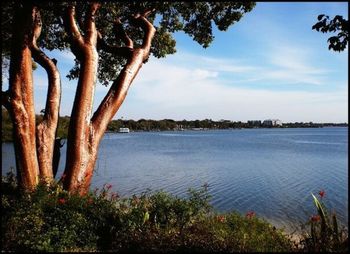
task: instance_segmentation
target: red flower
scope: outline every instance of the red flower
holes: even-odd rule
[[[319,191],[319,194],[321,198],[323,198],[325,194],[325,192],[326,191],[323,190]]]
[[[107,190],[108,190],[112,188],[112,186],[113,185],[109,184],[106,186]]]
[[[255,216],[255,212],[253,211],[249,211],[246,213],[246,217],[249,219],[253,218]]]
[[[222,222],[222,223],[226,221],[226,220],[225,216],[221,215],[222,216],[217,216],[217,220],[220,222]]]
[[[61,198],[58,200],[59,204],[63,204],[67,202],[66,201],[64,198]]]
[[[111,195],[111,199],[114,200],[115,200],[120,196],[116,193],[114,191]]]
[[[318,215],[314,215],[311,217],[311,221],[316,222],[320,220],[320,216]]]

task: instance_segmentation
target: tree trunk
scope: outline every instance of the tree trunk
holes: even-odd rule
[[[67,10],[67,14],[65,18],[65,23],[66,29],[71,38],[71,49],[80,62],[80,73],[70,121],[68,136],[66,161],[65,176],[63,183],[66,190],[73,191],[78,191],[82,194],[86,193],[87,189],[81,187],[86,185],[86,179],[89,179],[88,172],[92,172],[96,158],[97,152],[95,148],[92,144],[94,139],[94,134],[91,124],[91,120],[94,90],[97,76],[98,58],[98,54],[96,49],[97,39],[97,32],[94,20],[94,15],[100,5],[93,3],[90,7],[86,16],[85,27],[86,32],[84,38],[80,33],[75,20],[75,9],[71,5]]]
[[[13,34],[12,43],[9,86],[9,112],[11,116],[13,124],[13,137],[16,156],[16,165],[19,184],[23,188],[31,190],[36,186],[39,180],[39,171],[36,151],[35,130],[35,117],[33,91],[32,64],[32,56],[30,48],[30,34],[32,29],[33,19],[33,13],[31,7],[24,5],[24,8],[18,8],[15,14],[14,23],[14,31],[17,32]]]
[[[120,107],[126,96],[127,92],[143,63],[148,59],[151,43],[155,30],[152,24],[143,16],[139,14],[134,17],[134,24],[139,26],[145,31],[142,47],[134,50],[133,43],[126,34],[121,25],[119,19],[116,23],[117,27],[117,34],[121,35],[126,47],[112,47],[103,42],[98,45],[103,45],[105,50],[127,57],[127,63],[111,87],[107,94],[91,119],[92,104],[97,74],[98,60],[98,56],[96,48],[97,44],[97,39],[103,40],[95,27],[94,16],[99,6],[98,4],[91,4],[87,15],[85,27],[86,32],[84,37],[81,35],[75,20],[75,16],[74,7],[68,7],[65,22],[66,29],[71,38],[71,47],[72,51],[79,60],[81,65],[78,84],[71,117],[68,137],[67,154],[64,183],[64,188],[70,191],[76,191],[83,195],[87,193],[89,189],[97,156],[98,147],[108,124]]]
[[[76,95],[74,102],[70,121],[68,137],[66,161],[65,178],[64,186],[67,190],[71,191],[79,189],[81,184],[83,186],[87,176],[86,173],[93,171],[94,163],[91,161],[95,161],[97,152],[95,148],[92,144],[94,138],[94,134],[90,122],[92,111],[92,107],[97,71],[97,65],[98,57],[96,49],[92,48],[88,48],[85,52],[85,57],[81,62],[81,66],[80,73]]]
[[[7,99],[4,103],[12,118],[18,180],[20,185],[27,189],[34,189],[39,181],[39,175],[47,182],[53,181],[53,160],[60,102],[60,79],[55,59],[49,59],[38,47],[36,42],[41,32],[41,18],[38,9],[31,4],[23,3],[18,6],[14,21],[14,29],[17,33],[13,33],[10,70],[10,83],[8,92],[2,92],[2,98]],[[132,40],[126,34],[119,20],[116,21],[116,36],[121,38],[125,45],[124,47],[114,47],[102,42],[103,47],[110,52],[127,58],[127,63],[92,117],[92,109],[94,92],[97,76],[98,59],[97,46],[97,41],[102,40],[96,28],[94,16],[99,7],[99,3],[91,3],[85,17],[84,37],[82,36],[75,20],[75,12],[74,7],[70,6],[64,19],[64,24],[71,39],[71,49],[81,64],[78,84],[72,111],[68,136],[65,175],[63,183],[65,189],[85,194],[89,189],[97,156],[98,147],[108,124],[120,107],[126,96],[128,90],[142,65],[148,58],[151,44],[155,31],[153,25],[145,18],[150,12],[141,15],[137,14],[132,18],[131,23],[142,28],[145,32],[141,48],[134,49]],[[48,75],[49,84],[44,117],[42,122],[35,128],[35,117],[33,91],[32,64],[32,57],[45,69]]]
[[[48,58],[39,48],[36,43],[41,33],[42,23],[40,13],[38,9],[34,8],[35,19],[32,34],[32,42],[31,49],[34,60],[40,64],[46,71],[48,75],[48,89],[45,110],[43,120],[36,128],[36,136],[38,160],[40,175],[40,179],[48,183],[51,182],[54,178],[53,160],[56,135],[59,116],[59,111],[61,92],[60,76],[56,65],[58,61]]]

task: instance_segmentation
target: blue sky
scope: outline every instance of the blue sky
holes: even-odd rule
[[[324,13],[332,17],[339,14],[347,18],[348,6],[346,2],[306,2],[280,3],[270,2],[266,3],[258,2],[255,8],[225,32],[214,31],[215,39],[210,48],[204,49],[183,33],[176,33],[177,53],[162,59],[151,58],[141,69],[134,81],[124,103],[115,118],[132,119],[161,119],[168,118],[179,120],[211,119],[215,120],[226,119],[234,121],[246,121],[252,119],[278,118],[285,122],[348,122],[348,50],[340,53],[328,50],[327,39],[331,34],[323,34],[310,29],[316,21],[318,15]],[[71,53],[53,51],[46,54],[57,59],[62,78],[62,98],[61,115],[70,115],[77,80],[69,82],[65,77],[72,65],[74,57]],[[40,68],[34,73],[35,85],[35,100],[37,113],[44,107],[45,103],[47,81],[46,74]],[[94,103],[96,109],[108,89],[97,84]]]

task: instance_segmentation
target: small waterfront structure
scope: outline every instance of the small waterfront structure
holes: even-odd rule
[[[122,133],[129,133],[130,132],[129,128],[119,128],[119,131],[117,132]]]

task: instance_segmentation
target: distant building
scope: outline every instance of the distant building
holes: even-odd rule
[[[282,126],[282,124],[281,120],[277,119],[266,119],[268,120],[264,120],[262,125],[267,127]]]
[[[249,126],[258,127],[262,126],[261,125],[261,120],[248,120],[247,122]]]

